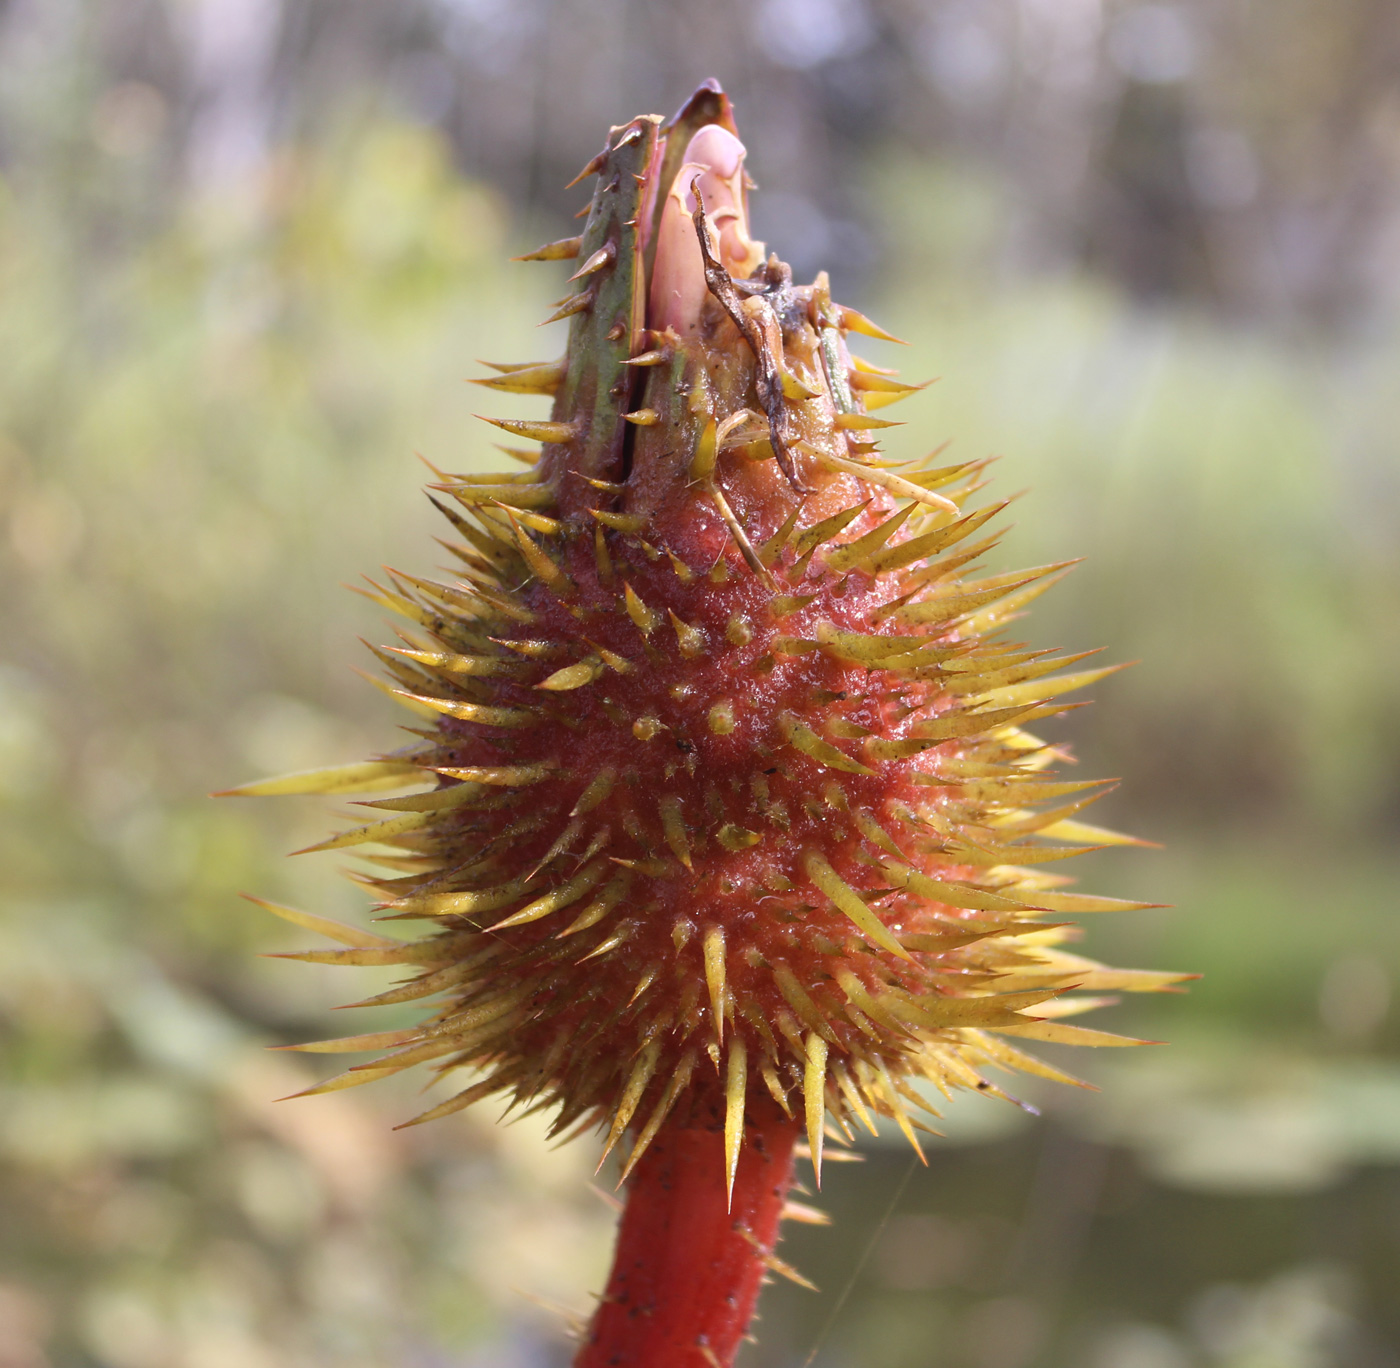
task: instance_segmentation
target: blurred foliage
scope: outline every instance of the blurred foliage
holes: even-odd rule
[[[5,1368],[210,1368],[563,1363],[562,1307],[585,1314],[605,1264],[612,1213],[588,1188],[590,1145],[548,1151],[533,1120],[499,1128],[489,1111],[396,1134],[417,1100],[389,1085],[274,1106],[325,1071],[264,1047],[370,1027],[331,1014],[375,981],[256,957],[304,943],[232,895],[241,888],[357,920],[365,903],[331,866],[280,858],[327,830],[323,804],[209,802],[210,789],[380,749],[401,717],[348,670],[387,627],[341,587],[387,559],[419,572],[435,562],[417,452],[445,469],[483,466],[491,441],[462,382],[477,357],[526,360],[558,346],[532,328],[561,279],[555,267],[504,267],[509,252],[564,233],[457,170],[472,107],[523,68],[509,31],[438,133],[353,84],[220,177],[181,179],[177,167],[228,104],[182,95],[165,79],[172,29],[146,4],[128,32],[79,3],[35,9],[48,36],[0,72],[0,355],[0,1167],[0,1364]],[[772,113],[754,169],[777,193],[765,230],[781,253],[789,230],[865,290],[858,302],[913,344],[870,354],[941,383],[906,405],[889,447],[909,457],[948,437],[965,459],[999,453],[991,495],[1029,488],[997,566],[1087,556],[1026,623],[1035,641],[1143,661],[1061,725],[1089,771],[1126,777],[1102,813],[1169,846],[1088,857],[1091,887],[1178,905],[1089,925],[1088,943],[1114,961],[1204,971],[1190,991],[1118,1008],[1105,1024],[1174,1043],[1124,1059],[1066,1058],[1104,1092],[1036,1091],[1047,1120],[975,1097],[950,1109],[947,1136],[884,1220],[907,1160],[882,1144],[826,1180],[835,1229],[796,1231],[785,1254],[826,1291],[772,1290],[750,1368],[798,1364],[818,1338],[820,1367],[1377,1368],[1400,1360],[1400,1016],[1390,1002],[1400,965],[1394,825],[1400,813],[1399,428],[1395,318],[1377,306],[1347,339],[1228,323],[1181,300],[1190,242],[1148,306],[1129,268],[1027,270],[1027,224],[1061,201],[1006,176],[1040,144],[985,157],[991,108],[966,102],[970,33],[1010,10],[831,5],[869,21],[848,59],[774,46],[761,60],[788,66],[741,114]],[[1134,128],[1163,126],[1151,92],[1193,95],[1171,147],[1227,120],[1221,78],[1183,88],[1148,70],[1123,16],[1176,9],[1237,45],[1253,29],[1206,6],[1106,10],[1093,42],[1139,105],[1106,99],[1083,117],[1124,176],[1146,166]],[[856,108],[839,81],[907,33],[966,155],[931,158],[911,132],[939,121],[826,125],[841,154],[799,174],[779,135],[817,110]],[[562,73],[507,141],[521,199],[552,202],[541,178],[619,109],[582,117]],[[1080,98],[1031,62],[1031,20],[1016,29],[1015,130]],[[1254,105],[1267,176],[1314,195],[1277,92]],[[357,3],[340,31],[348,51],[380,54],[390,84],[432,86],[383,54],[455,51],[418,31],[376,48]],[[1349,4],[1300,98],[1329,110],[1358,39]],[[304,109],[337,67],[313,62],[325,17],[281,33]],[[1270,31],[1272,60],[1296,71],[1301,10],[1293,5]],[[1364,167],[1383,165],[1390,124],[1369,116],[1357,78]],[[496,9],[468,3],[434,10],[448,30],[486,33]],[[850,203],[816,202],[838,178]]]

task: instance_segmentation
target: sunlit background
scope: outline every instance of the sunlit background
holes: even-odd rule
[[[783,1255],[823,1290],[771,1287],[746,1367],[910,1368],[1382,1368],[1400,1363],[1400,929],[1395,832],[1400,812],[1400,10],[1382,0],[394,0],[4,0],[0,19],[0,1368],[558,1368],[604,1274],[613,1218],[587,1141],[553,1152],[535,1121],[497,1128],[491,1108],[405,1133],[412,1083],[275,1103],[322,1076],[312,1060],[265,1047],[395,1024],[331,1012],[376,980],[256,956],[305,944],[235,894],[245,889],[356,920],[366,904],[326,856],[285,860],[331,825],[321,801],[213,802],[204,794],[263,774],[354,759],[384,746],[401,718],[354,670],[387,629],[374,607],[339,587],[385,561],[426,572],[439,560],[416,457],[468,471],[491,459],[475,359],[544,359],[562,346],[562,328],[535,331],[565,273],[504,258],[569,231],[586,189],[562,189],[614,121],[672,109],[708,74],[733,94],[757,179],[756,228],[804,277],[828,267],[839,295],[912,342],[876,358],[940,382],[901,410],[893,451],[997,455],[997,493],[1028,489],[999,567],[1084,555],[1088,561],[1036,610],[1035,640],[1142,661],[1061,726],[1089,772],[1127,780],[1099,811],[1165,846],[1091,858],[1094,891],[1176,904],[1092,928],[1088,944],[1118,961],[1205,973],[1189,993],[1116,1008],[1103,1023],[1171,1044],[1071,1062],[1103,1091],[1029,1089],[1045,1119],[978,1097],[954,1108],[924,1170],[895,1142],[829,1171],[820,1203],[837,1223],[794,1230]]]

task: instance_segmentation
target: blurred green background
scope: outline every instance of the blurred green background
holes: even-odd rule
[[[824,1289],[771,1288],[747,1367],[1006,1368],[1377,1368],[1400,1363],[1400,933],[1395,832],[1400,813],[1400,270],[1400,13],[1374,1],[1146,4],[1089,0],[767,0],[699,6],[614,0],[5,0],[0,18],[0,1368],[543,1368],[568,1362],[567,1328],[603,1281],[613,1213],[591,1186],[592,1143],[551,1151],[533,1121],[497,1128],[491,1108],[407,1133],[390,1130],[416,1106],[408,1083],[276,1105],[322,1072],[265,1046],[373,1027],[332,1015],[369,983],[257,955],[304,944],[234,894],[243,889],[357,920],[366,905],[333,864],[282,858],[329,828],[322,802],[211,802],[212,788],[378,750],[401,719],[352,669],[387,628],[341,585],[387,561],[419,572],[436,564],[417,453],[452,470],[492,459],[467,386],[476,358],[532,360],[562,344],[534,329],[563,273],[503,259],[568,229],[582,194],[561,190],[612,121],[672,107],[714,73],[735,96],[758,181],[757,228],[802,276],[828,266],[839,294],[911,341],[876,358],[941,382],[906,406],[890,449],[998,456],[996,493],[1027,488],[1002,563],[1088,557],[1034,615],[1035,640],[1142,661],[1061,726],[1089,772],[1125,776],[1102,815],[1165,845],[1085,861],[1094,890],[1176,904],[1090,927],[1089,947],[1121,962],[1204,972],[1190,992],[1117,1007],[1103,1023],[1172,1043],[1108,1060],[1073,1058],[1101,1093],[1027,1089],[1043,1119],[977,1097],[955,1107],[925,1171],[893,1144],[831,1169],[820,1201],[837,1224],[795,1229],[783,1254]]]

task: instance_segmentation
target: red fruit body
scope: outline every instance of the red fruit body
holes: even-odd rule
[[[409,942],[279,909],[347,946],[299,958],[418,971],[368,1002],[437,1001],[421,1025],[307,1048],[390,1052],[313,1090],[349,1087],[423,1063],[473,1081],[415,1120],[441,1118],[496,1092],[531,1110],[557,1106],[555,1131],[604,1126],[633,1180],[612,1280],[579,1363],[728,1368],[773,1245],[800,1118],[819,1174],[828,1115],[847,1135],[885,1115],[914,1143],[918,1117],[958,1087],[1004,1096],[988,1067],[1075,1081],[1019,1043],[1134,1044],[1059,1019],[1105,1001],[1072,991],[1164,990],[1184,976],[1112,970],[1062,949],[1073,929],[1040,918],[1136,905],[1063,891],[1053,863],[1083,847],[1131,840],[1077,818],[1103,790],[1053,773],[1064,754],[1026,730],[1112,667],[1054,675],[1062,661],[1003,634],[1060,567],[965,578],[997,539],[982,532],[1000,506],[974,508],[984,462],[896,471],[877,450],[878,410],[918,391],[849,351],[849,334],[886,335],[833,298],[825,273],[805,287],[747,236],[743,154],[724,95],[705,86],[669,125],[647,115],[610,132],[584,234],[532,255],[583,260],[558,316],[571,318],[569,346],[558,362],[497,366],[491,388],[554,396],[549,420],[490,420],[544,447],[527,472],[442,476],[458,567],[453,584],[396,573],[370,596],[410,622],[399,647],[377,653],[420,718],[414,745],[366,764],[247,787],[244,792],[362,792],[427,783],[428,789],[366,803],[375,817],[316,848],[388,847],[365,877],[391,919],[428,922],[428,934]]]

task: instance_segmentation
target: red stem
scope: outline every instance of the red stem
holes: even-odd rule
[[[801,1128],[773,1109],[774,1116],[748,1122],[734,1183],[732,1207],[726,1210],[722,1127],[664,1126],[632,1174],[608,1286],[573,1368],[729,1368],[750,1322],[768,1258],[777,1242],[780,1216],[792,1180],[793,1148]]]

